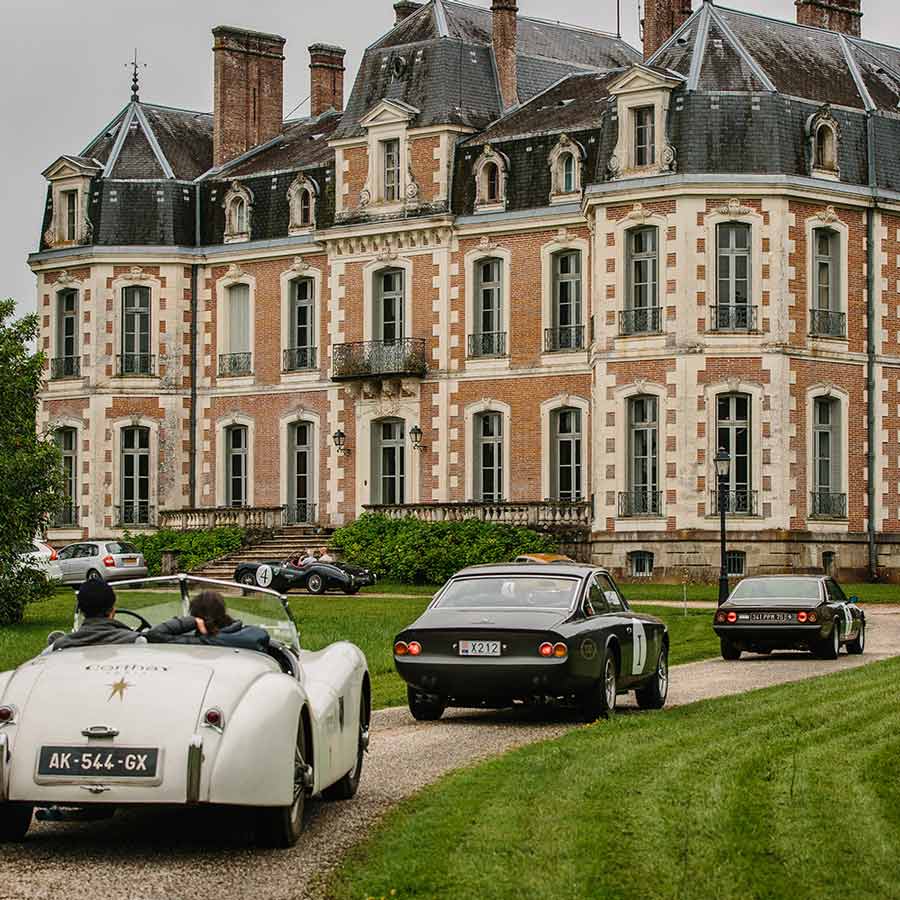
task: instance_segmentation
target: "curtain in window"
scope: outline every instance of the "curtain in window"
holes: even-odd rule
[[[228,353],[250,353],[250,304],[249,285],[239,284],[228,287],[229,343]]]

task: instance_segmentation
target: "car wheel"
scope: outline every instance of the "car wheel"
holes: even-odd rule
[[[257,840],[264,847],[285,849],[296,845],[302,831],[306,797],[312,784],[312,770],[305,760],[305,730],[302,716],[298,724],[297,739],[295,750],[293,798],[291,805],[283,807],[265,807],[257,810]]]
[[[840,629],[839,622],[836,618],[834,622],[831,634],[826,638],[820,641],[816,649],[816,654],[819,658],[827,660],[837,660],[839,655],[840,647]]]
[[[96,570],[92,569],[87,572],[87,580],[95,581],[99,581],[103,580],[101,574]]]
[[[249,572],[245,572],[238,579],[239,583],[249,586],[256,586],[256,582],[254,574]]]
[[[361,777],[365,752],[368,745],[368,738],[369,726],[367,720],[366,707],[365,702],[361,700],[359,714],[358,745],[357,758],[354,768],[343,776],[339,781],[323,790],[322,795],[326,801],[342,801],[352,799],[357,792]]]
[[[664,645],[661,650],[656,671],[648,684],[635,692],[638,705],[641,709],[661,709],[665,705],[668,689],[668,647]]]
[[[741,657],[742,651],[740,647],[727,638],[723,637],[720,640],[720,648],[722,658],[727,661],[738,661]]]
[[[0,843],[14,843],[21,842],[25,837],[30,827],[34,810],[31,805],[15,803],[0,804]]]
[[[348,595],[356,595],[359,590],[359,586],[349,586],[344,588],[344,593]]]
[[[310,594],[319,595],[325,593],[325,582],[321,575],[314,573],[309,576],[307,583],[307,589]]]
[[[435,721],[441,718],[446,708],[445,704],[440,698],[422,694],[413,688],[408,686],[408,706],[413,717],[418,721]]]
[[[617,699],[617,662],[615,654],[607,647],[601,677],[590,690],[583,695],[580,701],[580,706],[583,719],[587,722],[593,722],[600,718],[608,718],[615,710]]]
[[[864,619],[860,623],[860,629],[856,638],[849,642],[848,642],[846,646],[848,654],[855,655],[859,655],[864,653],[865,645],[865,638],[866,624]]]

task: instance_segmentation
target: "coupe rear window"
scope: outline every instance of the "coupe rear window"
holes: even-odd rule
[[[765,599],[818,601],[820,596],[819,581],[811,579],[791,578],[780,578],[776,579],[751,579],[743,581],[737,586],[730,599],[735,602]]]
[[[493,576],[478,578],[463,578],[450,583],[440,597],[437,606],[441,608],[538,608],[567,609],[572,607],[580,582],[573,578],[556,577],[518,576]]]
[[[138,552],[136,548],[133,544],[125,542],[111,542],[107,544],[107,552],[111,554],[136,553]]]

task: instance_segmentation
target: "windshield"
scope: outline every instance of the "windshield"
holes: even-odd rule
[[[106,544],[107,552],[112,554],[131,553],[138,553],[137,549],[133,544],[125,542],[111,542]]]
[[[743,600],[764,600],[768,599],[813,601],[818,602],[820,598],[819,581],[814,579],[802,578],[779,578],[775,579],[751,579],[741,582],[735,589],[730,599],[734,602],[739,602]]]
[[[462,578],[451,581],[441,594],[436,604],[438,608],[538,608],[566,610],[572,607],[579,587],[579,579],[562,577],[513,575]]]

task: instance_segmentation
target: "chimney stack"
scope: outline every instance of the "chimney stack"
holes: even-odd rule
[[[395,25],[397,25],[420,9],[422,4],[418,2],[413,2],[413,0],[398,0],[394,3],[395,19]]]
[[[795,0],[798,24],[823,28],[857,37],[861,36],[861,0]]]
[[[492,40],[504,110],[518,104],[517,81],[517,0],[492,0]]]
[[[692,15],[692,0],[645,0],[644,18],[642,23],[643,27],[643,39],[644,61],[648,60],[675,32]]]
[[[283,67],[285,38],[228,26],[220,26],[213,29],[214,43],[214,131],[213,140],[214,164],[218,166],[271,139],[281,133],[283,122]]]
[[[331,109],[342,112],[344,103],[344,58],[347,50],[336,46],[321,44],[315,44],[309,47],[311,88],[311,116],[317,117]]]

